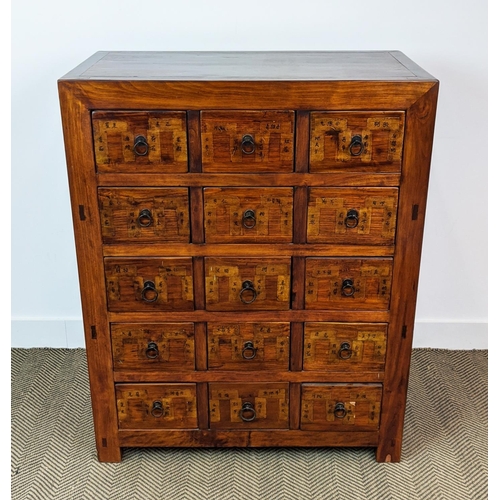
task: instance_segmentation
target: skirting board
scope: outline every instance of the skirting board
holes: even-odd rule
[[[76,348],[85,347],[82,321],[78,319],[20,319],[12,319],[11,328],[11,346],[19,348]],[[459,350],[488,349],[488,324],[484,322],[442,322],[416,321],[415,328],[413,347],[418,348],[435,348]]]

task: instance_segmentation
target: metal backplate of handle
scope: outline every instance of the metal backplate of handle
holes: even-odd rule
[[[362,141],[362,136],[360,135],[354,135],[351,139],[351,141],[349,145],[349,153],[353,156],[360,156],[364,151],[364,145]]]
[[[141,291],[141,297],[143,301],[150,303],[154,302],[158,299],[159,295],[159,293],[156,289],[156,284],[152,281],[144,281],[143,289]]]
[[[145,156],[148,154],[149,150],[149,146],[147,142],[147,139],[142,135],[137,135],[134,140],[133,151],[135,155],[140,156]]]
[[[252,281],[247,280],[242,283],[242,287],[239,294],[240,299],[242,303],[247,304],[251,304],[256,300],[257,296],[257,292],[254,287]]]
[[[243,402],[242,407],[240,410],[239,415],[241,419],[245,422],[250,422],[256,419],[256,411],[254,408],[253,404],[250,402]]]
[[[255,358],[257,352],[257,348],[254,345],[252,341],[246,341],[244,344],[242,351],[242,357],[247,360],[250,360]]]

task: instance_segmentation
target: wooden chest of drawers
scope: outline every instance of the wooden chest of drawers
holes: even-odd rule
[[[400,461],[427,190],[438,89],[438,82],[400,52],[145,53],[99,52],[58,81],[75,233],[97,450],[100,461],[120,462],[122,447],[173,447],[352,446],[375,447],[377,461]]]

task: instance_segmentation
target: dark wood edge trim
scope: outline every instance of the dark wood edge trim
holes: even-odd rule
[[[434,77],[417,64],[403,53],[400,51],[390,51],[389,54],[393,57],[402,65],[409,71],[413,73],[420,81],[427,80],[437,82],[436,78]]]
[[[307,173],[309,165],[309,121],[309,112],[298,110],[296,114],[295,143],[295,172]]]
[[[193,279],[194,285],[193,289],[194,293],[194,305],[196,310],[204,310],[205,308],[205,261],[203,257],[198,257],[193,257]]]
[[[200,244],[204,243],[204,212],[203,189],[200,187],[190,187],[189,202],[191,237],[191,242],[195,244]]]
[[[294,188],[293,211],[293,242],[296,244],[304,244],[307,240],[307,221],[308,201],[309,189],[305,186],[299,186]]]
[[[201,140],[200,111],[188,111],[187,114],[188,142],[188,155],[189,171],[192,173],[200,173],[202,170]]]
[[[208,366],[207,361],[207,354],[208,356],[207,347],[207,327],[206,323],[195,323],[194,330],[195,328],[195,362],[196,370],[201,371],[207,370]]]
[[[140,256],[145,258],[154,257],[247,257],[256,251],[260,254],[272,258],[276,256],[307,257],[390,257],[394,254],[394,245],[385,246],[353,245],[307,244],[290,244],[286,243],[280,244],[253,243],[243,244],[212,244],[152,243],[148,242],[143,244],[129,243],[108,244],[103,246],[103,253],[105,257],[127,258]]]
[[[119,462],[121,458],[117,432],[118,423],[112,367],[112,350],[109,324],[102,252],[101,233],[93,152],[91,118],[89,109],[76,97],[67,86],[59,84],[59,92],[66,157],[74,230],[86,346],[88,355],[88,366],[96,444],[99,460],[107,462]]]
[[[398,227],[394,260],[392,289],[398,292],[391,294],[391,305],[386,358],[392,361],[387,365],[382,399],[380,429],[381,443],[377,450],[377,461],[399,462],[401,455],[402,439],[413,335],[426,203],[431,159],[438,91],[438,83],[406,112],[406,141],[403,159],[403,173],[400,191],[398,214]],[[414,205],[420,207],[416,218]]]
[[[349,80],[327,81],[174,81],[150,80],[124,80],[116,81],[92,79],[94,80],[64,80],[72,86],[82,99],[87,100],[89,109],[142,109],[229,110],[266,110],[345,111],[386,111],[406,109],[428,91],[435,81],[378,81]]]
[[[204,371],[176,371],[126,370],[114,372],[114,379],[116,383],[168,383],[177,382],[181,383],[222,382],[236,382],[240,383],[247,382],[250,377],[253,382],[269,382],[271,377],[274,382],[303,383],[322,383],[326,379],[331,383],[353,383],[353,381],[361,383],[381,383],[384,379],[383,369],[376,371],[338,371],[332,370],[300,371],[282,371],[270,369],[262,370],[245,370],[243,368],[239,370],[224,370],[212,369]]]
[[[285,322],[302,322],[307,321],[311,322],[324,321],[332,322],[377,323],[386,323],[389,319],[389,311],[369,311],[360,310],[346,311],[324,310],[289,310],[285,311],[251,311],[252,321]],[[124,312],[110,312],[109,317],[111,322],[128,322],[132,323],[147,322],[170,322],[185,321],[189,322],[226,321],[241,322],[243,311],[208,311],[204,310],[184,311],[161,311],[157,310],[149,312],[138,311]]]
[[[289,408],[289,426],[291,430],[297,430],[300,428],[301,406],[301,383],[290,383],[289,392],[289,401],[290,399]]]
[[[124,447],[267,447],[286,447],[290,446],[299,447],[315,447],[319,446],[328,447],[374,447],[378,445],[379,439],[378,432],[374,431],[369,432],[343,431],[331,432],[291,430],[242,431],[236,430],[227,431],[217,430],[186,430],[182,431],[170,430],[119,430],[120,445]]]
[[[288,186],[321,187],[397,187],[400,183],[400,173],[388,172],[373,173],[367,172],[351,172],[302,173],[298,172],[290,173],[262,173],[258,175],[247,174],[219,173],[214,174],[210,173],[155,174],[115,173],[98,173],[98,182],[100,186],[107,187],[201,187],[284,187]]]
[[[74,68],[64,75],[65,76],[60,77],[58,81],[73,80],[77,80],[82,77],[85,72],[109,54],[109,51],[98,51]]]
[[[208,383],[199,383],[196,385],[197,403],[197,408],[198,424],[201,429],[209,429],[209,402],[208,387]]]
[[[303,345],[304,327],[304,323],[291,323],[290,356],[290,370],[299,372],[302,371],[303,365]]]
[[[306,258],[294,256],[292,259],[292,268],[291,273],[292,279],[291,288],[292,286],[291,305],[292,310],[303,310],[305,306],[305,284],[306,262]]]

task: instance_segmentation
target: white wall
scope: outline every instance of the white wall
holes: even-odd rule
[[[97,50],[400,50],[441,81],[417,312],[415,346],[462,348],[486,348],[487,297],[487,0],[401,0],[397,2],[281,1],[220,2],[194,1],[116,1],[88,0],[84,2],[16,0],[12,5],[12,346],[82,346],[81,313],[56,80]]]

